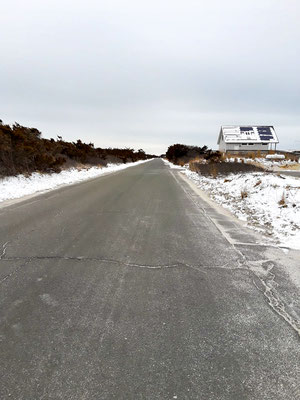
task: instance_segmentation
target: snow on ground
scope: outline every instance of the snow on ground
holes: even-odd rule
[[[207,191],[210,197],[224,207],[228,209],[240,219],[247,222],[248,226],[262,232],[269,237],[274,239],[277,244],[291,248],[300,249],[300,179],[289,176],[282,176],[270,173],[262,173],[264,172],[255,173],[231,174],[225,177],[221,175],[215,179],[201,175],[191,171],[186,167],[179,167],[186,176],[191,179],[203,190]],[[165,162],[173,168],[173,163]]]
[[[177,165],[176,165],[165,159],[163,159],[163,162],[167,165],[173,169],[176,169],[183,170],[183,168],[188,168],[188,164],[187,163],[184,167]]]
[[[79,170],[75,168],[64,170],[59,173],[52,173],[48,174],[40,173],[33,173],[29,176],[20,175],[13,177],[6,177],[0,180],[0,203],[6,200],[20,198],[24,196],[33,194],[37,192],[42,192],[54,189],[60,186],[71,184],[86,180],[110,173],[114,172],[146,162],[151,160],[143,160],[132,163],[122,164],[108,164],[107,167],[100,167],[96,166]]]
[[[211,198],[224,207],[228,209],[240,219],[246,221],[249,226],[269,236],[273,236],[277,243],[288,247],[300,249],[300,180],[292,177],[281,177],[274,174],[257,173],[233,174],[226,177],[218,177],[215,179],[202,176],[185,168],[184,172],[188,177],[194,180],[201,189],[208,191]]]

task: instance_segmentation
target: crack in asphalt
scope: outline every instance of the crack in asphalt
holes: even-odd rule
[[[163,264],[151,265],[126,262],[119,260],[110,259],[98,257],[88,257],[80,256],[76,257],[68,256],[56,256],[10,257],[5,257],[8,241],[2,247],[3,249],[0,258],[1,261],[15,261],[22,260],[26,261],[19,266],[0,280],[0,285],[32,261],[37,260],[59,260],[88,261],[93,261],[114,264],[127,267],[157,270],[186,267],[206,274],[211,270],[217,269],[230,271],[241,270],[250,272],[260,283],[264,289],[259,288],[258,284],[252,279],[254,286],[266,297],[268,304],[274,312],[286,321],[300,337],[300,321],[292,316],[287,310],[286,305],[279,295],[277,288],[279,285],[276,281],[276,276],[273,270],[275,265],[273,261],[268,259],[253,261],[248,261],[244,255],[239,249],[235,248],[238,253],[240,254],[241,258],[236,260],[238,265],[234,266],[229,262],[222,265],[194,265],[180,262],[169,264]]]
[[[30,262],[36,260],[59,260],[88,261],[94,261],[96,262],[113,264],[126,267],[146,269],[155,270],[170,269],[179,268],[190,268],[199,272],[207,274],[207,270],[212,269],[219,269],[232,270],[245,269],[238,266],[231,266],[229,262],[221,265],[194,265],[182,262],[177,262],[169,264],[142,264],[131,262],[107,258],[99,257],[73,256],[61,256],[57,255],[53,256],[6,256],[6,249],[9,242],[6,242],[3,246],[2,254],[0,254],[0,261],[4,262],[15,261],[26,261],[0,280],[0,284],[16,273]],[[240,264],[240,260],[236,261]]]
[[[7,257],[1,258],[1,261],[15,261],[24,260],[28,261],[41,260],[62,260],[85,261],[92,261],[122,265],[122,266],[139,268],[148,269],[162,269],[175,268],[186,267],[194,269],[200,271],[203,269],[225,269],[229,270],[242,269],[238,267],[230,267],[228,263],[221,265],[193,265],[181,262],[178,262],[170,264],[142,264],[129,262],[120,260],[97,257],[71,256],[33,256],[29,257],[19,256],[14,256],[12,257]]]

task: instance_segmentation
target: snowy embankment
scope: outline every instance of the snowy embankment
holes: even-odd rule
[[[151,160],[143,160],[125,164],[109,164],[105,167],[100,167],[96,166],[88,168],[79,169],[73,168],[61,171],[60,173],[52,173],[48,174],[42,173],[33,173],[29,176],[20,175],[13,177],[6,177],[0,180],[0,202],[7,200],[19,198],[39,192],[42,192],[54,189],[58,187],[71,184],[76,183],[110,173],[119,171]]]
[[[193,180],[199,188],[207,192],[212,199],[224,207],[228,209],[241,220],[246,221],[248,226],[263,233],[272,239],[278,244],[282,246],[296,249],[300,249],[300,179],[288,176],[282,176],[270,173],[253,173],[235,174],[214,178],[206,177],[195,172],[190,171],[188,167],[179,168],[189,178]],[[173,163],[169,165],[173,167]]]

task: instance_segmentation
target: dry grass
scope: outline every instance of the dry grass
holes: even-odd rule
[[[259,186],[262,182],[263,181],[259,179],[255,184],[254,187],[255,187]]]
[[[196,167],[200,164],[207,164],[207,161],[202,157],[196,157],[189,161],[189,169],[194,172],[198,172],[198,167]]]
[[[214,179],[216,179],[218,174],[218,170],[216,164],[212,164],[211,170],[211,174]]]
[[[241,199],[244,199],[248,197],[248,193],[247,189],[243,189],[242,191],[241,189]]]
[[[298,163],[296,164],[286,164],[279,166],[279,168],[285,170],[283,169],[294,170],[300,170],[300,164]]]
[[[295,161],[297,161],[298,163],[299,157],[299,156],[295,154],[285,153],[284,152],[285,158],[286,160]]]
[[[223,162],[225,162],[227,157],[226,156],[225,152],[224,154],[223,152],[220,158],[220,161]]]
[[[183,160],[178,160],[177,166],[178,165],[182,167],[185,165],[185,161]]]
[[[282,194],[282,196],[278,203],[280,207],[285,208],[287,207],[286,200],[286,196],[284,191]]]

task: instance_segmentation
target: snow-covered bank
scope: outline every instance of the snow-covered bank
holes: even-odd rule
[[[250,158],[245,158],[235,157],[237,158],[230,157],[232,158],[227,158],[226,162],[242,162],[250,164],[254,164],[262,167],[268,170],[278,170],[282,169],[283,170],[296,169],[300,166],[299,161],[294,161],[287,159],[278,160],[274,159],[269,159],[262,157],[257,157],[252,159]]]
[[[268,173],[255,173],[233,174],[223,177],[212,178],[203,176],[189,170],[188,167],[180,168],[187,177],[191,179],[203,190],[207,191],[210,197],[224,207],[228,209],[240,219],[247,222],[248,226],[255,229],[272,238],[280,245],[296,249],[300,249],[300,179],[289,176],[284,176]],[[170,166],[174,167],[172,163],[166,162]]]
[[[282,178],[273,174],[253,173],[231,175],[226,178],[222,177],[218,177],[215,179],[202,176],[185,168],[184,172],[189,178],[194,180],[201,189],[208,191],[211,198],[224,207],[228,209],[240,219],[246,221],[250,227],[260,231],[269,236],[273,236],[277,243],[288,247],[300,249],[300,180],[296,178],[290,177]]]
[[[84,169],[78,169],[74,168],[62,171],[59,173],[44,174],[40,173],[34,173],[27,177],[23,175],[19,175],[14,177],[7,177],[0,180],[0,202],[7,200],[14,199],[33,194],[37,192],[42,192],[54,189],[60,186],[71,184],[86,180],[106,174],[114,172],[146,162],[151,160],[143,160],[132,163],[122,164],[108,164],[107,167],[96,167],[96,166]]]

